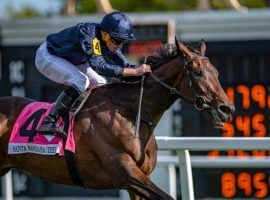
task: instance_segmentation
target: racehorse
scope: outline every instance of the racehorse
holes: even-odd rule
[[[229,121],[231,115],[234,110],[234,106],[229,100],[218,79],[218,72],[205,55],[206,45],[202,40],[198,48],[184,45],[176,40],[175,44],[167,44],[161,47],[158,54],[147,58],[147,62],[152,68],[152,73],[146,76],[144,83],[144,90],[141,107],[141,122],[138,137],[134,137],[134,128],[140,93],[142,85],[140,81],[129,81],[109,84],[95,89],[76,116],[74,123],[74,135],[76,146],[76,154],[75,161],[84,187],[95,189],[124,189],[128,191],[131,199],[167,200],[172,198],[156,186],[150,179],[150,175],[156,166],[158,149],[153,132],[163,113],[179,98],[193,105],[198,109],[211,115],[216,127],[221,127],[223,123]],[[0,102],[0,173],[1,177],[12,168],[17,168],[33,176],[59,184],[74,185],[67,168],[66,162],[63,156],[47,156],[35,154],[25,154],[7,155],[7,148],[11,130],[17,117],[24,107],[35,100],[18,97],[1,97]]]

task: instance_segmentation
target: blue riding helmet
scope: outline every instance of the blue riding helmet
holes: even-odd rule
[[[105,15],[100,24],[100,27],[110,35],[124,40],[135,40],[134,34],[132,32],[132,28],[131,21],[127,16],[120,12],[115,11],[106,15]]]

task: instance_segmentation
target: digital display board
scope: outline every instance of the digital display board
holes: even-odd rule
[[[227,94],[238,110],[234,116],[231,122],[225,123],[220,135],[223,137],[268,137],[270,129],[270,117],[269,113],[270,105],[270,88],[268,85],[256,84],[252,84],[248,85],[244,84],[240,84],[233,86],[229,86],[226,88]],[[264,198],[269,197],[270,191],[270,171],[263,169],[251,170],[243,168],[243,170],[222,170],[219,176],[219,187],[218,189],[222,197],[226,198],[243,197]],[[235,150],[230,150],[225,152],[215,151],[208,152],[208,156],[215,158],[222,155],[237,157],[240,159],[244,159],[247,157],[256,157],[257,159],[261,159],[270,156],[270,146],[269,151],[265,150],[255,150],[251,151]]]

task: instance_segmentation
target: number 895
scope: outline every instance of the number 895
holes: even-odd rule
[[[252,195],[253,190],[254,188],[254,196],[257,198],[265,198],[268,193],[268,185],[265,181],[266,177],[266,173],[257,173],[253,175],[249,173],[244,172],[237,175],[234,174],[234,173],[228,172],[221,175],[221,192],[223,197],[228,198],[234,198],[237,193],[237,189],[239,189],[243,190],[245,196],[248,197]]]

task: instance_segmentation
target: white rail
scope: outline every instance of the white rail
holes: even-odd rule
[[[2,192],[3,200],[13,200],[13,195],[12,180],[12,173],[11,171],[5,175],[1,180],[2,186]]]
[[[259,165],[255,164],[255,159],[241,159],[237,160],[232,158],[219,158],[219,160],[213,159],[210,163],[208,159],[200,160],[199,157],[191,159],[189,151],[198,151],[221,150],[270,150],[270,138],[264,137],[266,138],[242,137],[228,137],[224,138],[218,137],[156,137],[157,142],[158,144],[159,150],[168,150],[177,152],[178,160],[177,164],[179,164],[180,170],[180,174],[182,197],[183,200],[194,200],[194,194],[192,172],[192,164],[197,162],[197,166],[208,167],[215,166],[219,162],[223,162],[223,168],[226,165],[231,167],[248,165],[251,167],[256,167]],[[262,167],[269,164],[269,159],[261,160],[258,159],[258,163],[261,162]],[[224,163],[228,160],[225,159],[230,159],[230,162]],[[175,159],[170,161],[175,163]],[[222,166],[221,163],[217,165]]]
[[[242,167],[249,168],[265,168],[269,169],[270,165],[270,158],[261,156],[262,157],[245,157],[241,158],[237,157],[221,156],[216,157],[216,158],[205,156],[191,156],[191,167],[194,168],[244,168]],[[178,156],[170,155],[162,155],[158,156],[158,164],[161,165],[166,165],[166,166],[170,164],[177,165],[179,164],[179,161]]]

